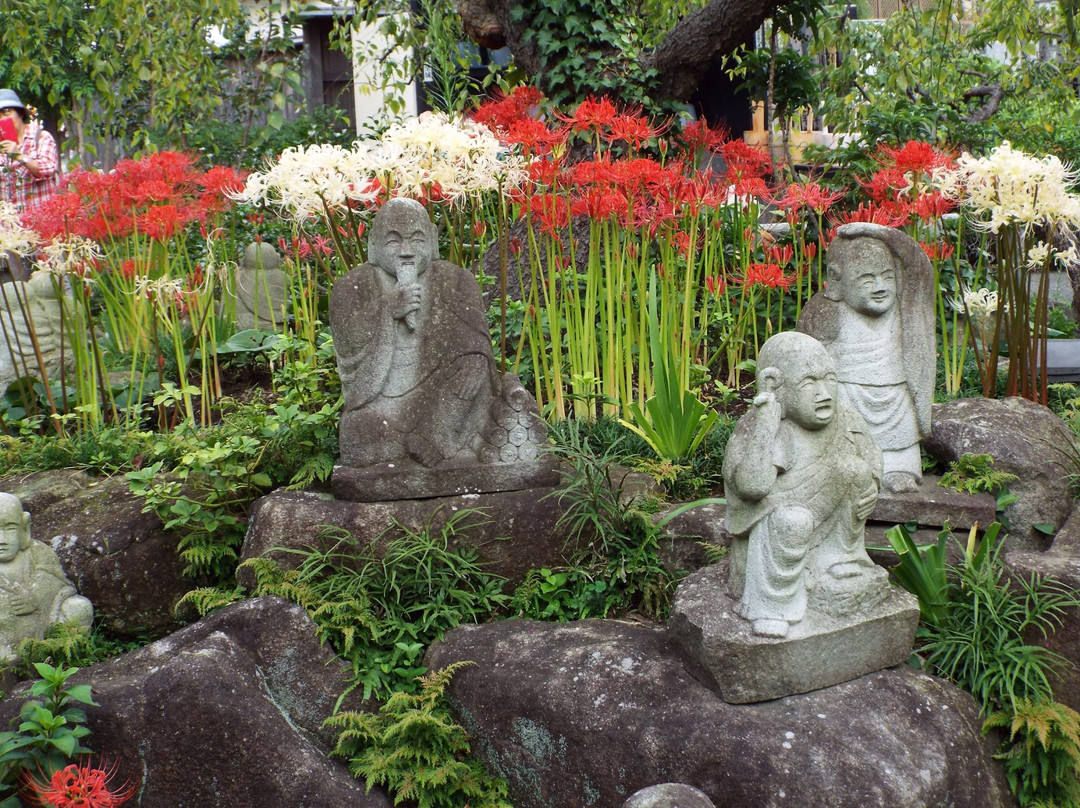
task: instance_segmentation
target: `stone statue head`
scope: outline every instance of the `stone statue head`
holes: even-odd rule
[[[241,263],[241,268],[247,270],[272,270],[280,268],[281,259],[276,249],[267,242],[254,242],[245,248]]]
[[[781,405],[781,417],[809,430],[819,430],[833,422],[837,407],[838,395],[835,362],[820,342],[805,334],[792,331],[778,333],[765,342],[758,354],[757,384],[759,393],[774,392]]]
[[[830,300],[842,301],[852,309],[864,315],[875,317],[885,314],[898,304],[900,266],[891,244],[893,229],[867,223],[853,223],[840,227],[827,253],[827,284],[823,295]]]
[[[405,198],[394,198],[387,202],[375,215],[370,233],[369,244],[369,256],[371,262],[393,276],[420,277],[438,256],[437,228],[431,221],[424,207],[414,200]]]
[[[24,511],[20,499],[10,494],[0,492],[0,563],[8,563],[14,560],[21,551],[29,548],[31,540],[29,527],[30,515]]]

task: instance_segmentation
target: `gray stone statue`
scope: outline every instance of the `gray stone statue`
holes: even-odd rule
[[[280,328],[285,317],[287,305],[287,278],[285,272],[280,268],[281,260],[276,250],[267,242],[257,242],[248,245],[235,275],[235,289],[234,294],[237,328],[242,329],[256,329],[275,331]]]
[[[931,407],[936,373],[933,268],[919,244],[900,230],[870,223],[852,223],[840,227],[827,253],[827,288],[815,294],[803,311],[797,329],[821,340],[835,360],[841,400],[859,412],[883,454],[884,486],[894,492],[914,491],[922,480],[920,441],[931,433]]]
[[[39,379],[44,374],[51,380],[60,376],[62,358],[61,343],[63,327],[62,305],[51,277],[47,272],[37,272],[27,281],[14,281],[0,285],[0,394],[17,378],[29,375]],[[34,337],[38,343],[35,351]]]
[[[734,537],[729,585],[739,615],[751,622],[754,635],[781,638],[811,610],[838,617],[878,604],[888,595],[887,572],[873,564],[865,552],[865,521],[876,503],[881,477],[881,455],[861,418],[838,397],[836,364],[819,341],[798,332],[784,332],[767,339],[758,356],[757,393],[750,411],[741,419],[727,447],[723,471],[728,507],[725,526]]]
[[[535,403],[511,374],[503,377],[496,371],[482,297],[472,274],[438,258],[437,230],[423,207],[412,199],[391,199],[376,215],[370,230],[369,261],[334,282],[329,316],[345,402],[338,433],[342,468],[368,470],[367,474],[335,472],[334,493],[349,499],[378,499],[526,487],[503,471],[477,482],[477,475],[445,476],[446,469],[474,469],[486,463],[534,460],[547,435]],[[395,478],[403,485],[358,483],[375,475],[384,482]],[[440,471],[436,476],[416,473],[424,470]]]
[[[0,492],[0,659],[12,658],[19,644],[27,638],[41,638],[52,623],[74,621],[89,627],[93,617],[93,607],[89,600],[77,594],[75,588],[65,576],[54,551],[46,545],[32,540],[30,533],[30,514],[23,511],[21,500],[10,494]]]

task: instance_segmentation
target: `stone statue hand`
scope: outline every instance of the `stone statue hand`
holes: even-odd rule
[[[9,602],[12,613],[17,616],[25,616],[34,613],[38,608],[29,593],[25,594],[14,594],[10,597]]]
[[[782,407],[777,393],[780,387],[780,381],[779,371],[773,368],[766,368],[761,375],[759,385],[760,391],[753,401],[753,406],[756,411],[759,428],[767,428],[774,433],[782,417]]]
[[[402,319],[420,307],[421,287],[419,283],[399,285],[387,295],[389,299],[389,311],[393,319]]]
[[[878,497],[878,490],[876,485],[872,481],[855,502],[855,506],[854,513],[858,520],[863,521],[867,519],[873,511]]]
[[[458,397],[464,400],[469,400],[475,397],[479,392],[485,376],[485,358],[479,355],[474,354],[463,357],[459,369],[455,375],[454,384],[456,388]]]

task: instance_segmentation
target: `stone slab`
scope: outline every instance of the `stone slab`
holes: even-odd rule
[[[1047,341],[1047,374],[1049,383],[1070,382],[1080,381],[1080,339],[1052,339]]]
[[[943,527],[947,521],[953,529],[969,529],[976,522],[984,526],[996,521],[996,500],[989,494],[968,495],[939,485],[940,477],[935,475],[924,475],[921,485],[913,492],[898,493],[882,489],[870,520],[895,524],[914,522],[927,527]]]
[[[558,485],[560,478],[553,459],[547,458],[537,461],[430,469],[424,468],[396,468],[394,464],[380,464],[360,469],[344,466],[335,467],[331,481],[331,490],[336,498],[356,502],[372,502],[426,499],[471,494],[503,492]]]
[[[919,615],[917,599],[893,586],[885,602],[848,618],[838,619],[813,612],[791,628],[787,637],[779,640],[754,636],[749,623],[734,613],[735,602],[727,592],[728,566],[726,562],[703,569],[685,579],[677,590],[669,626],[687,657],[707,674],[709,686],[727,703],[740,704],[767,701],[833,686],[906,662],[911,652]]]

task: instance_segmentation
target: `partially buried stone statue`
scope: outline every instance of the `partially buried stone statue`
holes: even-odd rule
[[[27,281],[15,281],[0,285],[0,395],[15,380],[24,376],[39,378],[44,374],[51,380],[60,376],[62,355],[61,346],[63,327],[62,304],[51,276],[45,272],[37,272]]]
[[[11,658],[20,643],[26,639],[43,637],[47,628],[53,623],[73,621],[89,627],[93,617],[93,607],[89,600],[77,594],[75,588],[65,576],[55,553],[51,548],[32,539],[30,533],[30,515],[23,510],[20,500],[11,494],[0,493],[0,659]]]
[[[861,418],[838,398],[836,365],[821,344],[807,335],[788,331],[769,338],[758,355],[757,394],[751,409],[740,421],[727,448],[723,470],[728,507],[727,528],[734,537],[730,585],[740,615],[752,623],[754,634],[769,637],[785,637],[790,625],[801,621],[809,608],[838,617],[881,602],[888,593],[887,573],[869,560],[864,547],[865,521],[876,503],[881,473],[881,456]]]
[[[914,491],[922,479],[920,440],[930,435],[932,401],[936,369],[933,274],[929,260],[917,242],[899,230],[871,223],[851,223],[840,227],[827,253],[827,287],[815,295],[804,309],[797,328],[821,341],[836,361],[840,397],[863,417],[883,454],[885,488],[895,492]]]
[[[237,327],[241,329],[257,329],[273,331],[281,327],[286,314],[287,298],[286,290],[287,278],[284,271],[280,268],[281,260],[277,252],[271,245],[264,242],[255,242],[246,247],[241,263],[236,271],[234,296]]]
[[[438,259],[436,228],[419,202],[393,198],[376,215],[370,230],[369,261],[336,281],[331,295],[330,320],[345,402],[339,432],[341,464],[332,481],[336,495],[351,499],[391,499],[527,487],[540,481],[526,473],[508,472],[506,466],[537,471],[548,481],[551,473],[538,458],[547,433],[535,403],[511,374],[500,377],[495,366],[483,303],[476,280],[464,269]],[[484,471],[485,464],[501,464],[498,472]]]

